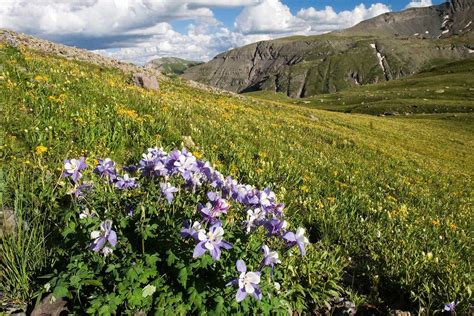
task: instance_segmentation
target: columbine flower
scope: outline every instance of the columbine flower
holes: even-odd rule
[[[168,201],[169,204],[171,204],[174,197],[173,194],[179,191],[176,187],[173,186],[169,183],[160,183],[160,186],[162,195],[164,195]]]
[[[260,282],[260,272],[248,272],[245,263],[241,260],[237,260],[236,265],[237,269],[240,274],[239,278],[232,281],[226,285],[238,285],[239,289],[237,290],[236,297],[237,302],[240,302],[244,300],[248,294],[250,294],[259,301],[262,297],[261,289],[257,286]]]
[[[220,194],[212,192],[210,192],[207,194],[210,201],[204,206],[199,203],[198,205],[198,209],[205,219],[211,222],[215,222],[220,215],[227,212],[230,207],[229,203],[224,199],[222,199]]]
[[[254,208],[256,209],[251,209],[247,210],[247,222],[246,220],[247,228],[247,234],[255,227],[261,225],[262,223],[265,219],[266,213],[260,208]]]
[[[102,253],[106,256],[112,252],[112,248],[105,246],[107,242],[113,247],[115,247],[117,242],[117,237],[116,233],[112,228],[112,220],[106,220],[101,223],[100,227],[100,231],[95,231],[91,232],[91,239],[95,239],[94,240],[91,245],[91,247],[94,252],[98,252],[102,250]]]
[[[113,181],[116,177],[115,162],[113,161],[109,158],[104,158],[106,159],[99,159],[99,162],[94,171],[101,176],[99,177],[106,178],[110,181]]]
[[[283,239],[284,239],[291,245],[297,244],[295,245],[297,245],[302,256],[306,255],[305,245],[310,243],[309,242],[308,238],[304,236],[305,231],[304,228],[299,227],[296,231],[296,233],[291,232],[287,232],[283,235]]]
[[[452,301],[451,303],[445,304],[443,310],[441,311],[446,312],[454,312],[456,307],[458,303],[457,301]]]
[[[197,241],[199,241],[198,236],[199,231],[202,229],[201,223],[200,223],[197,221],[194,222],[192,226],[190,226],[190,221],[186,221],[184,224],[184,228],[181,229],[180,233],[182,237],[191,237],[195,239]]]
[[[266,228],[268,232],[267,236],[277,236],[282,234],[282,233],[286,228],[288,223],[284,220],[281,220],[274,218],[264,223],[264,227]]]
[[[82,177],[82,174],[79,172],[83,170],[88,166],[86,165],[84,157],[80,157],[79,161],[78,159],[65,160],[64,165],[64,170],[63,175],[64,177],[68,177],[70,176],[75,183],[78,179]]]
[[[117,176],[117,181],[115,182],[115,186],[120,189],[125,189],[134,188],[138,186],[138,185],[136,182],[136,178],[131,177],[127,174],[123,174],[125,175],[123,177]]]
[[[222,239],[224,232],[220,222],[216,222],[213,226],[210,227],[208,233],[203,229],[199,230],[197,238],[199,242],[194,249],[193,258],[201,257],[208,250],[214,260],[218,260],[220,258],[221,252],[220,248],[231,249],[232,245]]]
[[[93,189],[93,183],[91,182],[86,182],[82,184],[77,186],[76,186],[73,192],[76,198],[81,199],[82,199],[85,197],[85,193]]]
[[[265,266],[269,266],[273,268],[275,264],[278,264],[282,262],[279,260],[279,256],[277,252],[275,251],[270,251],[269,247],[265,245],[263,245],[262,248],[261,248],[264,253],[264,257],[263,264]]]

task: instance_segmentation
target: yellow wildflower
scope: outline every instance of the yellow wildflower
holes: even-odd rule
[[[40,145],[36,147],[35,151],[37,155],[41,155],[48,151],[48,148],[44,146]]]
[[[434,226],[439,226],[440,225],[440,221],[438,220],[433,220],[432,223]]]

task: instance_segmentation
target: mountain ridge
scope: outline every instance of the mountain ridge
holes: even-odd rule
[[[332,93],[350,87],[396,79],[414,74],[430,63],[439,59],[455,60],[469,57],[473,52],[471,23],[466,23],[464,29],[455,30],[474,15],[473,5],[468,0],[453,0],[452,2],[426,8],[415,8],[396,13],[389,13],[364,21],[349,29],[320,35],[306,36],[297,36],[254,43],[219,54],[207,63],[186,70],[182,77],[229,91],[240,93],[263,90],[281,92],[291,97],[305,97],[322,93]],[[437,25],[439,31],[433,32]]]

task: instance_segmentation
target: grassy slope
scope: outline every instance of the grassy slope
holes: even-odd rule
[[[472,74],[474,70],[474,58],[465,60],[446,63],[446,61],[435,61],[421,73],[414,76],[388,82],[363,86],[342,91],[337,93],[320,95],[300,100],[291,99],[282,94],[261,91],[248,94],[255,97],[296,104],[300,104],[315,108],[343,112],[374,114],[381,114],[385,112],[412,113],[472,113],[474,109],[474,78]]]
[[[402,303],[413,293],[410,300],[438,308],[443,303],[459,297],[467,304],[472,286],[469,276],[472,256],[472,177],[474,173],[472,117],[459,116],[433,120],[429,118],[408,120],[329,112],[301,106],[214,94],[189,87],[178,80],[161,82],[161,93],[147,92],[127,83],[127,77],[116,70],[102,70],[94,66],[3,48],[0,52],[0,154],[1,172],[6,180],[6,194],[2,203],[10,206],[14,189],[21,189],[25,207],[38,207],[46,212],[59,208],[59,197],[50,197],[52,184],[56,183],[63,159],[85,154],[91,159],[108,156],[118,161],[136,161],[147,147],[158,145],[168,149],[179,146],[184,135],[190,135],[199,148],[193,148],[197,155],[201,154],[225,173],[260,187],[271,186],[285,201],[290,215],[308,228],[311,241],[329,248],[336,244],[341,245],[350,261],[347,273],[355,275],[349,285],[374,301],[381,299],[388,303]],[[41,156],[34,153],[37,145],[48,146],[48,152]]]

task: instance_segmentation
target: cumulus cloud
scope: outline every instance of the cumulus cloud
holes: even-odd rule
[[[346,10],[338,13],[330,6],[326,6],[323,10],[318,10],[312,7],[305,9],[301,9],[296,16],[303,20],[311,26],[311,31],[318,32],[325,32],[350,27],[362,21],[379,15],[390,11],[390,9],[387,5],[380,3],[376,3],[367,8],[364,4],[357,5],[352,11]]]
[[[368,7],[362,4],[349,11],[337,12],[330,6],[318,10],[312,7],[302,9],[294,15],[282,0],[34,0],[0,0],[0,28],[8,28],[66,44],[85,48],[123,60],[139,63],[144,63],[153,58],[165,56],[173,56],[197,60],[208,60],[220,52],[257,41],[298,34],[306,35],[316,34],[351,26],[363,20],[389,11],[389,7],[379,2]],[[234,29],[227,27],[214,16],[213,9],[218,7],[227,8],[243,8],[234,23]],[[177,20],[189,21],[187,30],[179,32],[172,28],[172,23]]]
[[[309,25],[299,18],[292,15],[289,8],[278,0],[262,0],[259,4],[252,6],[247,6],[236,19],[234,26],[244,34],[267,33],[280,33],[304,31],[309,31]]]
[[[411,8],[422,7],[432,6],[433,4],[431,0],[415,0],[406,5],[405,9]]]

